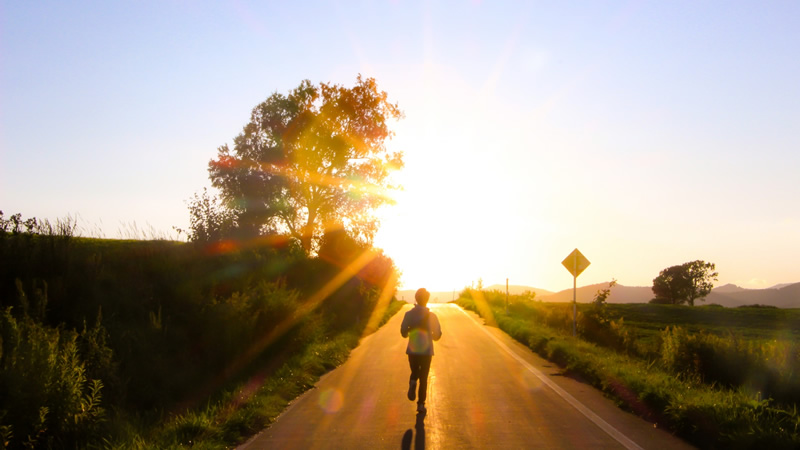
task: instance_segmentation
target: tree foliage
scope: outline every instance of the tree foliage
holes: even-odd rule
[[[188,203],[190,215],[190,225],[188,230],[184,230],[179,228],[174,229],[180,233],[186,233],[188,240],[192,242],[199,242],[203,243],[216,242],[231,237],[236,225],[236,219],[232,211],[224,207],[217,196],[210,196],[207,189],[204,188],[203,193],[199,196],[196,192]]]
[[[652,289],[655,297],[651,302],[666,304],[688,304],[693,307],[696,299],[702,299],[710,293],[713,286],[712,281],[716,281],[718,274],[715,270],[715,264],[699,260],[673,266],[663,269],[654,280]]]
[[[389,152],[384,142],[391,137],[388,121],[402,117],[398,105],[388,102],[386,92],[379,91],[374,78],[363,79],[359,74],[355,86],[349,88],[334,84],[322,83],[316,87],[306,80],[286,95],[275,93],[253,109],[250,121],[233,141],[233,149],[226,144],[218,148],[218,158],[209,162],[209,172],[212,184],[221,190],[226,205],[235,212],[238,227],[250,235],[277,233],[287,234],[299,240],[307,254],[316,251],[322,234],[331,224],[342,225],[354,237],[365,243],[370,243],[378,226],[373,211],[390,200],[385,194],[386,189],[393,188],[388,181],[390,170],[403,167],[402,154]]]

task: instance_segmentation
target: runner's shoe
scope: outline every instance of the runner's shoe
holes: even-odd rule
[[[417,381],[413,380],[409,382],[408,399],[412,401],[416,400],[416,389]]]

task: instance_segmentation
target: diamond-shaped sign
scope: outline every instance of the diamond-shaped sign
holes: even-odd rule
[[[579,276],[590,264],[590,262],[577,248],[572,252],[562,261],[562,265],[575,277]]]

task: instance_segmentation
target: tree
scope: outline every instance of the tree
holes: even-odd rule
[[[189,200],[188,205],[190,216],[190,225],[188,230],[172,227],[179,233],[186,233],[188,240],[192,242],[197,242],[206,243],[217,242],[230,237],[236,225],[232,212],[221,205],[217,196],[209,196],[208,190],[204,188],[202,195],[194,194],[194,197]]]
[[[386,92],[379,91],[373,78],[364,79],[359,75],[353,88],[323,83],[316,86],[305,80],[287,95],[275,93],[253,109],[250,121],[234,140],[232,149],[226,144],[218,148],[218,158],[209,162],[209,174],[213,185],[220,189],[226,205],[235,212],[237,225],[252,236],[273,233],[287,234],[299,240],[308,255],[317,250],[321,236],[330,225],[343,226],[359,242],[370,243],[377,229],[377,221],[372,213],[376,208],[391,201],[385,190],[395,188],[388,181],[390,170],[402,168],[402,154],[388,152],[384,142],[393,135],[388,126],[390,120],[403,117],[397,105],[388,102]]]
[[[617,283],[616,279],[612,279],[607,288],[598,290],[595,295],[593,299],[592,303],[595,308],[602,309],[607,305],[606,301],[610,295],[611,290]]]
[[[693,307],[695,299],[702,299],[710,293],[713,286],[712,281],[716,281],[718,274],[715,270],[715,264],[705,262],[701,260],[697,260],[679,265],[669,267],[661,271],[658,277],[653,280],[653,291],[656,297],[650,302],[654,303],[681,304],[687,303]]]

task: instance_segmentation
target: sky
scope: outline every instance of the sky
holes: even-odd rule
[[[405,168],[392,176],[405,188],[395,194],[396,204],[378,211],[382,225],[375,241],[401,269],[404,289],[457,290],[474,283],[526,285],[556,291],[571,287],[573,279],[560,262],[576,247],[592,262],[577,280],[579,286],[617,279],[624,286],[648,286],[663,268],[699,259],[715,263],[722,283],[757,289],[800,280],[800,183],[797,176],[800,162],[800,3],[793,1],[657,1],[583,2],[461,1],[202,2],[186,1],[88,2],[0,2],[0,211],[41,218],[77,217],[82,235],[110,237],[176,237],[173,228],[188,226],[187,199],[209,185],[207,165],[222,144],[230,144],[249,119],[251,109],[274,92],[286,93],[304,80],[353,86],[358,74],[373,78],[405,114],[387,148],[404,152]]]

